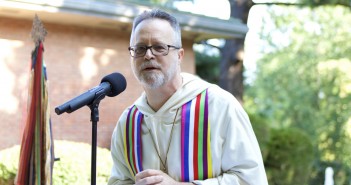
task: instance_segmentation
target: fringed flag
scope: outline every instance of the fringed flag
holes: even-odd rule
[[[43,60],[43,54],[44,50],[43,43],[45,37],[47,33],[37,15],[35,15],[31,34],[35,44],[35,48],[32,54],[32,58],[30,72],[29,89],[28,93],[27,114],[22,138],[18,173],[16,183],[18,185],[39,185],[43,184],[47,185],[52,184],[52,174],[54,158],[52,132],[51,127],[50,112],[48,98],[47,83],[46,85],[47,78],[46,71]]]

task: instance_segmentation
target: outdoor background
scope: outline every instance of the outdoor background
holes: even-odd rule
[[[261,1],[253,2],[249,0],[236,1],[230,0],[163,0],[127,1],[141,7],[159,7],[172,11],[180,11],[184,13],[230,21],[246,25],[248,29],[245,36],[208,36],[203,39],[192,39],[188,36],[183,39],[187,57],[182,67],[185,71],[196,74],[211,82],[216,83],[236,96],[249,115],[261,148],[269,183],[273,185],[321,185],[326,181],[325,172],[327,167],[332,167],[334,184],[339,185],[351,185],[351,72],[351,12],[350,1],[330,0],[317,1],[307,0]],[[142,92],[131,73],[127,48],[129,44],[128,25],[116,30],[100,27],[95,29],[82,25],[67,25],[48,22],[43,22],[49,33],[44,43],[45,50],[44,55],[48,72],[49,92],[53,124],[53,133],[55,140],[55,156],[61,159],[54,164],[54,184],[89,184],[91,126],[88,108],[83,108],[74,113],[57,116],[53,111],[56,106],[98,84],[104,75],[117,71],[126,76],[128,83],[127,90],[117,97],[104,100],[100,107],[100,120],[98,124],[98,184],[105,184],[109,174],[111,163],[108,149],[112,131],[123,108],[132,104],[134,99]],[[30,54],[34,46],[29,37],[32,21],[30,16],[27,20],[14,17],[0,17],[0,132],[1,136],[0,153],[0,184],[9,183],[14,178],[18,161],[19,145],[23,128],[22,117],[25,111]]]

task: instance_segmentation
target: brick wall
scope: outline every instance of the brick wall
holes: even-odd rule
[[[90,111],[89,107],[84,107],[70,114],[65,113],[59,116],[54,111],[55,107],[99,84],[104,76],[113,72],[119,72],[127,78],[127,89],[117,97],[107,97],[99,104],[100,118],[98,125],[98,146],[109,148],[111,135],[117,120],[124,108],[132,104],[142,91],[131,71],[127,48],[129,44],[129,33],[115,30],[108,30],[57,24],[43,22],[48,32],[44,44],[44,59],[47,67],[50,107],[54,139],[75,141],[91,143],[91,132]],[[0,17],[0,150],[21,143],[23,115],[26,110],[26,106],[30,58],[34,45],[30,37],[32,21]],[[183,44],[186,51],[186,57],[182,64],[183,71],[195,73],[194,55],[192,49],[193,42],[185,40]]]

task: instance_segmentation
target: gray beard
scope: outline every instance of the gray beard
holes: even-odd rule
[[[165,84],[166,80],[166,78],[163,74],[159,73],[152,73],[150,74],[140,74],[138,78],[141,83],[146,87],[151,89],[155,89],[160,87]]]

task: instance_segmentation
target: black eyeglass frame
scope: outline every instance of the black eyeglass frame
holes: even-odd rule
[[[130,53],[130,54],[133,58],[137,58],[145,56],[148,49],[149,50],[150,48],[151,53],[156,56],[164,56],[168,55],[169,51],[170,48],[181,49],[181,47],[173,46],[174,45],[160,44],[156,44],[158,45],[142,46],[132,46],[128,47],[128,49]],[[159,45],[167,46],[167,52],[166,52],[162,54],[156,54],[154,53],[152,48],[156,46],[161,46]],[[139,56],[135,56],[135,48],[137,47],[143,47],[145,48],[145,52],[141,55]],[[134,56],[133,54],[134,52]]]

